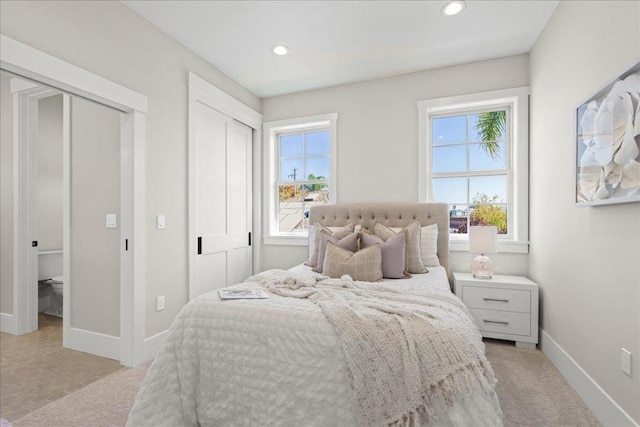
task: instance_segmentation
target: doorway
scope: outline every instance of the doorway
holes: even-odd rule
[[[65,323],[64,346],[118,360],[125,366],[134,366],[144,361],[144,153],[146,97],[103,78],[93,74],[4,36],[0,34],[0,50],[1,68],[33,82],[59,90],[83,102],[116,109],[120,150],[117,156],[121,162],[118,170],[119,182],[111,184],[119,189],[120,215],[116,212],[117,243],[120,249],[118,255],[120,267],[116,286],[119,292],[115,299],[119,301],[120,310],[117,318],[116,333],[100,330],[90,325],[100,311],[86,312],[85,319],[88,330],[79,324],[74,324],[74,319],[82,319],[81,315],[71,313],[71,319]],[[25,285],[34,283],[36,241],[33,237],[34,192],[28,188],[35,183],[28,176],[29,167],[21,167],[14,174],[15,194],[19,195],[14,211],[15,231],[13,238],[14,253],[13,290],[9,304],[13,310],[2,307],[2,330],[16,334],[32,329],[36,323],[37,287]],[[24,162],[29,158],[34,144],[21,144],[14,154]],[[72,240],[73,232],[69,226],[64,247],[70,249],[66,254],[75,251]],[[33,139],[28,132],[28,125],[23,129],[21,124],[17,136],[29,142]],[[73,269],[66,268],[74,256],[66,256],[64,276],[74,280]],[[66,283],[62,298],[74,304],[74,294],[67,295],[69,288]],[[99,223],[106,228],[106,215],[101,217]],[[24,102],[18,108],[28,108],[34,103]],[[71,207],[67,218],[71,225]],[[91,295],[95,300],[99,300],[101,295]],[[102,172],[96,167],[96,176]],[[94,245],[90,250],[99,252]],[[66,132],[72,133],[70,125]],[[70,175],[67,182],[72,183]]]
[[[10,193],[2,207],[3,220],[12,209],[13,222],[3,229],[3,240],[12,240],[6,235],[15,229],[13,251],[2,251],[2,287],[5,293],[13,281],[14,317],[25,320],[12,332],[18,336],[38,330],[38,313],[62,318],[64,346],[70,348],[119,360],[120,310],[120,239],[126,238],[119,227],[121,216],[121,159],[120,111],[1,71],[3,103],[13,106],[2,110],[3,125],[13,128],[12,136],[2,135],[3,152],[13,151],[11,159],[3,158],[3,167],[12,169],[13,187],[1,189]],[[102,343],[91,342],[91,336],[98,337]],[[3,273],[13,268],[12,278]]]

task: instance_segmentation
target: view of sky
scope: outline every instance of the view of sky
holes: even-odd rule
[[[303,217],[308,208],[300,198],[306,197],[311,189],[299,185],[292,193],[288,193],[290,186],[283,183],[307,180],[309,175],[329,177],[330,169],[330,140],[329,130],[321,130],[283,135],[279,136],[280,180],[280,199],[288,201],[280,207],[280,230],[290,231],[303,228]],[[432,139],[433,143],[432,164],[434,174],[457,172],[502,170],[506,168],[506,143],[503,135],[498,139],[499,155],[494,159],[488,154],[474,128],[478,118],[477,114],[436,118],[432,120]],[[466,211],[473,200],[479,194],[486,194],[491,199],[497,195],[496,203],[507,203],[507,177],[506,173],[485,176],[459,177],[434,177],[432,181],[435,201],[448,203],[455,211]],[[313,203],[327,203],[315,199]]]
[[[506,148],[503,134],[499,139],[500,155],[495,159],[491,158],[480,143],[481,139],[474,129],[478,118],[477,114],[437,118],[432,120],[432,134],[433,148],[432,167],[434,173],[477,171],[485,171],[506,168]],[[491,197],[498,195],[498,202],[507,202],[507,175],[502,175],[473,177],[437,178],[433,179],[434,200],[460,206],[468,204],[479,193],[485,194]]]
[[[309,175],[329,177],[330,166],[329,151],[329,131],[318,131],[312,132],[280,136],[280,182],[307,180]]]
[[[433,154],[432,164],[434,173],[496,170],[506,168],[506,157],[504,135],[499,139],[500,155],[495,160],[486,152],[474,128],[478,118],[477,114],[437,118],[432,120]],[[329,130],[286,135],[280,136],[280,182],[304,181],[310,175],[328,177],[330,169],[329,148]],[[498,202],[507,202],[507,175],[503,174],[493,176],[442,178],[433,178],[434,200],[455,205],[468,205],[479,192],[490,197],[498,195]]]

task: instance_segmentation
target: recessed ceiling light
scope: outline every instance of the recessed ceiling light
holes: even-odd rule
[[[448,16],[456,15],[457,14],[464,10],[466,6],[466,2],[461,0],[457,0],[455,1],[451,1],[446,3],[441,9],[442,13]]]
[[[275,54],[278,55],[282,56],[287,54],[289,50],[286,46],[282,45],[277,45],[272,48],[272,49]]]

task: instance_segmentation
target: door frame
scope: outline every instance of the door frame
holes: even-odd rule
[[[192,72],[188,72],[188,217],[188,245],[189,299],[193,298],[195,286],[197,246],[197,236],[195,228],[195,201],[196,197],[195,186],[196,124],[193,113],[197,103],[202,103],[252,128],[252,162],[253,168],[252,185],[253,189],[252,222],[253,236],[262,236],[261,205],[261,186],[259,180],[261,176],[262,154],[261,138],[262,114],[256,111],[219,89]],[[253,273],[261,270],[261,238],[252,238]]]
[[[124,366],[136,366],[144,361],[145,307],[145,133],[147,106],[147,97],[130,89],[5,36],[0,33],[0,68],[59,90],[103,104],[121,111],[121,261],[120,304],[120,330],[118,358]],[[29,315],[15,310],[17,298],[17,307],[24,307],[34,300],[20,290],[19,282],[14,279],[14,325],[20,327],[24,322],[17,320]],[[78,336],[77,344],[92,348],[101,348],[101,334],[91,334],[91,336]],[[31,239],[14,239],[19,248],[13,247],[18,259],[13,262],[23,263],[24,245],[31,244]],[[25,226],[18,215],[15,219],[14,229],[20,230]],[[68,250],[70,241],[65,240],[65,254]],[[128,239],[129,250],[125,250],[125,239]],[[68,257],[64,262],[66,268],[69,262]],[[67,293],[62,297],[69,301]],[[65,221],[69,219],[67,210]],[[67,145],[65,155],[69,154]],[[68,278],[68,270],[64,273]]]
[[[63,94],[63,153],[68,143],[68,95],[58,90],[17,78],[11,79],[10,88],[13,100],[13,211],[14,225],[13,248],[14,252],[13,265],[13,314],[16,322],[13,333],[18,336],[38,330],[38,286],[19,286],[23,283],[35,284],[38,280],[38,247],[33,247],[30,242],[37,239],[37,228],[38,218],[37,201],[38,143],[37,139],[39,119],[38,112],[38,102],[42,99],[59,94]],[[65,345],[66,327],[65,317],[63,317],[63,345]],[[65,294],[68,285],[65,279],[64,289]],[[66,204],[66,192],[62,198]],[[63,226],[63,237],[66,226],[66,222]],[[68,159],[64,158],[63,164]]]

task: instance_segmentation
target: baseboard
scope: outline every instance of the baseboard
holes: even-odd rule
[[[120,338],[100,333],[85,330],[71,327],[68,332],[67,342],[68,348],[96,355],[115,360],[120,361]]]
[[[165,330],[144,340],[144,361],[147,362],[152,361],[155,357],[158,351],[165,341],[168,330]]]
[[[571,357],[551,336],[542,329],[540,329],[540,347],[543,352],[556,367],[583,400],[604,426],[628,427],[638,427],[638,425],[577,363]]]
[[[17,335],[17,319],[14,315],[2,313],[0,313],[0,332],[9,333],[7,334]]]

